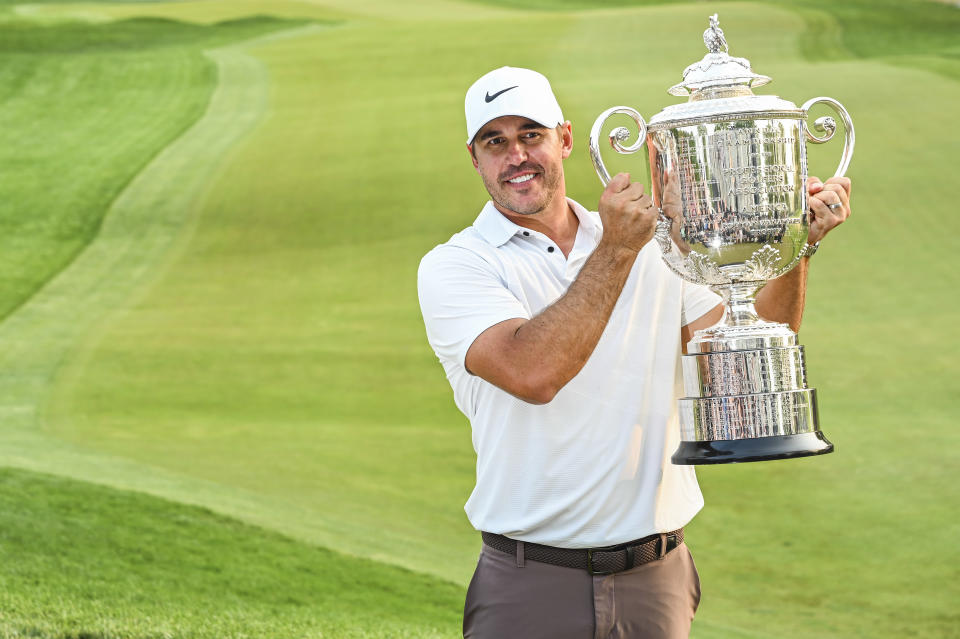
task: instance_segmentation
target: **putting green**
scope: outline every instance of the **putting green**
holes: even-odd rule
[[[663,92],[701,52],[698,43],[705,10],[698,4],[542,14],[440,1],[401,17],[381,4],[277,3],[278,13],[342,19],[343,23],[216,51],[220,82],[205,117],[154,161],[114,203],[97,238],[73,264],[0,327],[4,370],[0,464],[66,474],[202,505],[338,550],[396,563],[465,584],[479,545],[461,510],[474,478],[468,426],[454,409],[441,369],[427,348],[416,302],[415,271],[420,255],[472,220],[485,197],[462,148],[462,91],[474,77],[500,64],[532,65],[549,75],[578,138],[566,175],[572,196],[591,205],[600,190],[584,149],[586,132],[596,115],[610,104],[631,103],[648,116],[674,100]],[[936,327],[959,319],[958,304],[946,295],[958,278],[950,263],[960,229],[952,210],[953,131],[949,106],[960,100],[960,86],[946,75],[920,70],[921,57],[809,62],[797,53],[810,46],[807,15],[753,3],[714,3],[735,53],[775,80],[770,90],[798,103],[817,95],[833,95],[850,109],[857,127],[855,218],[827,241],[815,260],[804,330],[811,380],[820,391],[825,432],[839,446],[837,454],[820,459],[703,470],[700,475],[709,504],[689,532],[707,592],[694,628],[697,637],[810,637],[947,636],[957,616],[952,612],[956,487],[955,377],[960,370]],[[34,16],[159,14],[204,22],[272,8],[273,4],[204,2],[29,7]],[[829,175],[840,150],[837,142],[812,151],[811,167]],[[688,37],[637,37],[651,28]],[[928,65],[953,70],[956,63],[937,56]],[[843,30],[822,11],[813,23]],[[921,529],[924,543],[905,543]],[[620,164],[639,175],[642,164]]]

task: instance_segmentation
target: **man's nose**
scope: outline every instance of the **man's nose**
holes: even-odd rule
[[[510,164],[515,166],[519,165],[525,161],[527,157],[526,149],[520,141],[514,141],[509,145],[507,158]]]

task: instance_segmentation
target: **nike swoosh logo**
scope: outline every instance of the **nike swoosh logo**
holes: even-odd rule
[[[489,103],[496,99],[499,96],[507,91],[508,91],[519,86],[517,85],[510,87],[497,92],[491,96],[488,91],[485,97],[485,103]]]

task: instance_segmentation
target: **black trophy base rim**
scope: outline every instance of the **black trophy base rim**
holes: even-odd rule
[[[670,460],[677,465],[694,465],[735,463],[787,459],[832,453],[835,447],[824,436],[820,430],[798,434],[732,440],[696,441],[683,441]]]

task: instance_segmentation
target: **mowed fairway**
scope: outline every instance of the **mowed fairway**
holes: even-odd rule
[[[260,529],[188,509],[176,511],[205,529],[196,553],[229,558],[213,567],[185,559],[173,541],[162,574],[121,552],[104,583],[148,594],[111,609],[116,590],[81,585],[110,551],[91,534],[39,541],[22,532],[0,538],[0,634],[119,636],[328,636],[458,636],[458,607],[480,544],[461,511],[474,481],[469,426],[454,406],[441,369],[427,346],[416,300],[415,273],[421,255],[473,220],[486,196],[463,149],[462,95],[472,79],[501,64],[530,66],[547,73],[574,128],[576,148],[566,167],[571,196],[593,207],[601,191],[584,148],[594,116],[614,104],[632,104],[648,117],[676,100],[664,92],[703,51],[700,36],[708,13],[719,12],[732,51],[775,80],[762,90],[796,102],[824,94],[844,102],[857,126],[854,219],[829,239],[814,260],[804,328],[810,379],[820,394],[823,427],[838,453],[822,458],[701,470],[707,506],[687,532],[704,582],[704,599],[694,627],[694,637],[957,637],[958,519],[957,359],[948,332],[960,318],[956,289],[958,237],[954,180],[960,44],[938,36],[921,45],[924,26],[960,25],[960,10],[918,3],[905,36],[898,30],[894,4],[861,5],[877,49],[815,1],[795,12],[787,3],[687,3],[555,12],[437,0],[404,11],[389,3],[208,1],[6,6],[0,30],[62,29],[59,41],[128,32],[112,50],[81,43],[75,51],[11,50],[0,74],[7,101],[0,103],[0,118],[17,136],[5,150],[3,221],[20,253],[7,252],[2,263],[24,283],[3,292],[0,465],[50,473],[202,506]],[[55,526],[65,502],[118,500],[119,507],[69,513],[80,529],[113,526],[152,545],[176,534],[163,527],[169,503],[14,471],[0,476],[0,504],[23,529]],[[54,116],[46,107],[79,65],[97,66],[82,95],[103,106],[96,123],[82,101]],[[90,549],[69,560],[79,567],[38,595],[30,584],[57,568],[44,559],[57,541]],[[264,566],[245,579],[274,585],[233,592],[209,577],[240,562]],[[287,558],[303,552],[309,575],[288,581],[268,568],[274,551]],[[839,140],[811,150],[811,172],[829,177],[841,150]],[[118,65],[140,51],[158,77],[123,93],[116,87],[144,76]],[[178,572],[198,596],[169,596],[147,583],[174,581]],[[610,159],[640,177],[643,161]],[[20,228],[41,218],[47,235]]]

